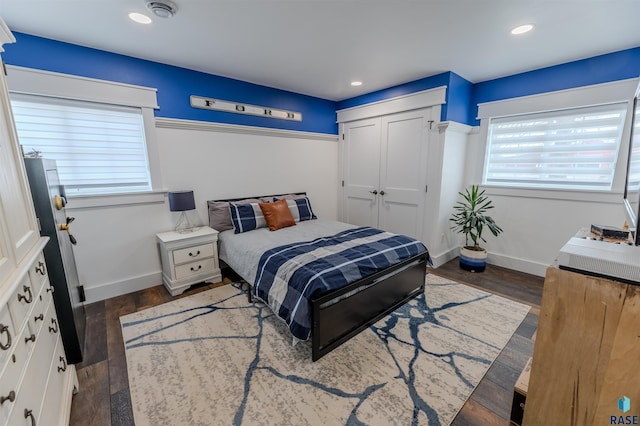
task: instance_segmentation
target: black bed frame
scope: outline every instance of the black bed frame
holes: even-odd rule
[[[372,275],[359,280],[345,287],[331,292],[311,301],[312,305],[312,360],[315,361],[420,294],[424,293],[426,270],[428,259],[428,253],[423,253]],[[341,295],[359,289],[355,294],[341,300]]]
[[[317,360],[387,315],[425,291],[425,278],[429,255],[425,252],[364,278],[312,300],[312,361]],[[237,201],[250,198],[271,197],[269,196],[259,196],[215,201]],[[251,302],[251,283],[249,283],[248,296]],[[296,193],[296,195],[303,195],[306,193]]]

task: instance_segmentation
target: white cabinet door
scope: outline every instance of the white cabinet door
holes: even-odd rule
[[[6,243],[8,250],[12,252],[15,263],[20,263],[29,250],[33,247],[40,235],[37,227],[34,208],[31,199],[22,157],[19,147],[13,121],[13,117],[9,101],[5,79],[3,75],[0,80],[0,213],[3,217],[6,235],[0,229],[0,235]]]
[[[380,159],[380,118],[375,118],[346,123],[344,127],[345,142],[344,147],[344,216],[343,221],[359,226],[367,226],[378,227],[378,202]]]
[[[378,226],[382,229],[395,233],[407,235],[417,239],[422,239],[423,216],[426,192],[427,151],[428,147],[429,125],[431,118],[431,108],[421,110],[390,115],[382,117],[381,154],[380,181],[380,198]]]
[[[428,145],[432,108],[418,110],[344,123],[343,168],[344,187],[343,194],[343,221],[360,226],[370,226],[422,240],[426,193]]]
[[[4,221],[2,205],[2,200],[0,197],[0,283],[4,282],[8,278],[10,274],[15,268],[15,264],[13,260],[10,256],[9,251],[7,244],[6,244],[9,240],[5,226]]]

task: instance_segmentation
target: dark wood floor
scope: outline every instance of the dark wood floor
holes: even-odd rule
[[[133,421],[124,348],[119,320],[120,316],[134,312],[175,299],[161,285],[147,289],[87,305],[87,329],[84,361],[76,366],[81,391],[73,398],[70,425],[133,425]],[[536,329],[542,292],[543,282],[541,278],[489,265],[484,273],[470,273],[459,269],[457,259],[429,272],[477,287],[532,306],[532,309],[455,419],[452,425],[507,425],[510,414],[514,384],[533,351],[532,337]],[[229,282],[229,276],[223,283],[193,287],[179,297],[185,297]]]

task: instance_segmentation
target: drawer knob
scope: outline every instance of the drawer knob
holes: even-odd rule
[[[201,253],[199,249],[194,255],[192,252],[189,252],[189,256],[192,257],[196,257],[200,255]]]
[[[58,372],[65,372],[67,367],[66,361],[64,357],[62,356],[61,355],[59,359],[62,364],[62,367],[58,366]]]
[[[55,327],[56,328],[49,326],[49,332],[52,333],[57,333],[59,329],[58,326],[58,324],[55,318],[53,318],[52,317],[51,322]]]
[[[29,304],[33,301],[33,295],[30,287],[25,285],[24,287],[23,285],[23,290],[28,296],[28,297],[22,294],[18,294],[17,298],[18,298],[19,301],[25,300],[24,301]]]
[[[30,418],[31,420],[31,424],[32,426],[36,426],[35,418],[34,418],[32,410],[29,410],[25,408],[24,413],[24,417],[25,419]]]
[[[198,271],[201,269],[202,269],[202,265],[200,265],[196,268],[192,267],[189,269],[193,272]]]
[[[37,322],[38,320],[42,321],[44,318],[44,316],[42,312],[40,315],[34,317],[34,322]]]
[[[0,405],[4,404],[5,401],[15,402],[15,393],[13,390],[9,392],[8,396],[0,396]]]
[[[0,349],[5,350],[7,350],[11,347],[12,341],[8,325],[0,324],[0,333],[5,334],[6,334],[7,338],[7,339],[6,343],[4,343],[0,342]]]
[[[54,289],[52,286],[49,286],[46,290],[46,292],[54,293],[55,290]]]
[[[41,261],[39,261],[38,264],[39,265],[35,267],[35,271],[44,276],[45,274],[46,276],[46,269],[45,264]]]
[[[25,337],[25,343],[28,343],[30,341],[35,342],[36,338],[35,334],[31,334],[29,337]]]

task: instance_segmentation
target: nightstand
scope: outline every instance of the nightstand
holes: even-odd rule
[[[218,231],[204,225],[195,231],[187,233],[180,233],[173,231],[156,234],[160,247],[163,272],[163,283],[172,296],[180,295],[191,285],[202,282],[216,283],[222,280],[219,264],[217,247]]]

